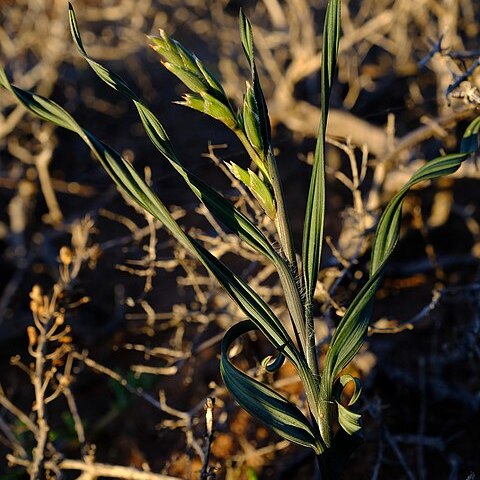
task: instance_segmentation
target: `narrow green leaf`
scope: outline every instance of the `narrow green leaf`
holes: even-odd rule
[[[70,4],[70,24],[73,38],[80,53],[100,78],[113,88],[125,95],[133,101],[137,109],[143,125],[151,141],[182,177],[191,190],[214,216],[255,250],[270,259],[276,267],[283,287],[287,304],[297,331],[304,337],[303,307],[301,298],[294,278],[289,267],[258,228],[242,213],[221,195],[185,168],[176,155],[173,147],[162,125],[155,115],[142,103],[122,78],[99,64],[87,54],[82,42],[73,7]],[[179,45],[166,36],[160,44],[172,54],[173,50],[178,57]],[[189,96],[193,108],[200,107],[198,94],[190,94]]]
[[[361,384],[359,379],[347,374],[340,376],[337,382],[334,394],[335,401],[338,409],[338,420],[342,428],[350,435],[360,432],[362,427],[361,422],[361,415],[352,411],[348,408],[354,405],[360,397],[361,391]],[[347,406],[344,406],[341,402],[341,396],[347,384],[353,383],[354,389]]]
[[[239,20],[239,25],[242,45],[251,70],[251,81],[253,88],[253,94],[258,112],[258,115],[262,138],[262,142],[265,154],[270,147],[271,143],[271,128],[266,101],[261,86],[255,63],[254,49],[252,28],[250,22],[244,13],[242,9],[240,9]]]
[[[321,75],[321,117],[313,164],[305,217],[303,236],[302,258],[304,274],[304,281],[307,305],[311,304],[319,271],[323,240],[323,231],[325,211],[325,165],[326,131],[330,94],[333,81],[340,35],[341,0],[330,0],[328,4],[324,26]]]
[[[69,1],[69,21],[72,37],[79,51],[88,62],[91,67],[100,78],[112,88],[137,101],[138,99],[135,94],[123,80],[120,76],[109,70],[88,56],[83,44],[78,25],[76,21],[75,14],[72,4]]]
[[[420,182],[430,180],[453,173],[459,168],[463,161],[478,148],[478,134],[480,127],[480,122],[477,118],[470,125],[465,132],[462,142],[463,152],[442,156],[430,161],[419,169],[399,192],[394,196],[385,209],[379,221],[371,256],[370,278],[353,300],[333,335],[325,361],[325,365],[321,382],[321,405],[327,405],[331,399],[333,384],[340,373],[358,352],[366,337],[370,319],[373,298],[380,283],[385,266],[394,250],[399,238],[402,208],[403,202],[410,189]]]
[[[321,446],[316,438],[312,427],[307,419],[298,408],[271,388],[250,377],[241,371],[230,362],[228,353],[231,345],[238,337],[257,328],[251,321],[247,320],[236,324],[227,331],[222,341],[221,352],[221,373],[225,384],[236,400],[245,410],[263,422],[266,426],[291,442],[311,448],[318,454],[321,450]]]
[[[318,370],[318,362],[315,354],[316,345],[314,321],[311,310],[320,265],[323,242],[323,234],[325,211],[325,166],[326,132],[330,94],[333,81],[339,44],[340,32],[341,0],[330,0],[327,7],[323,33],[323,41],[321,75],[321,115],[309,189],[304,220],[302,247],[303,280],[305,292],[306,318],[305,338],[303,340],[308,357],[308,363],[311,368]],[[323,413],[324,417],[320,422],[320,427],[324,441],[329,447],[331,443],[331,418],[327,417],[328,409],[324,404],[319,406],[325,410]]]

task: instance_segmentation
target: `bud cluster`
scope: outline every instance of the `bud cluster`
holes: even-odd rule
[[[221,84],[198,58],[187,50],[177,41],[169,37],[165,30],[160,30],[160,36],[154,36],[150,37],[154,44],[152,48],[164,58],[163,65],[183,82],[193,93],[185,95],[183,101],[178,103],[200,111],[226,124],[229,128],[234,129],[238,127],[237,118],[228,100]]]
[[[271,190],[267,154],[270,147],[268,114],[265,108],[265,102],[260,87],[253,60],[253,44],[248,44],[248,39],[252,35],[245,35],[242,39],[252,71],[251,81],[246,83],[246,90],[244,95],[243,104],[238,113],[234,112],[221,84],[196,56],[167,34],[164,30],[160,30],[160,36],[154,36],[150,37],[153,43],[152,48],[163,57],[163,65],[183,82],[192,92],[183,96],[183,100],[177,103],[202,112],[222,122],[230,129],[235,132],[246,148],[250,156],[261,172],[260,176],[250,170],[245,170],[233,163],[228,166],[234,176],[248,187],[263,209],[270,218],[275,219],[277,215],[274,196]]]

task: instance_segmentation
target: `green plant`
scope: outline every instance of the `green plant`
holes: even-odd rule
[[[131,165],[120,154],[79,125],[72,116],[54,102],[14,86],[9,81],[3,69],[0,70],[0,85],[7,89],[33,114],[78,134],[122,191],[141,207],[163,223],[169,231],[218,281],[248,319],[232,326],[222,340],[220,369],[226,386],[242,407],[284,438],[314,450],[323,479],[337,478],[346,460],[361,439],[361,416],[352,409],[361,392],[359,379],[341,373],[359,350],[367,333],[373,298],[381,280],[385,266],[398,240],[403,200],[411,187],[422,181],[429,180],[454,172],[469,155],[476,150],[480,119],[473,121],[464,134],[460,152],[436,158],[418,170],[387,206],[378,223],[372,251],[369,279],[351,303],[332,337],[321,373],[316,346],[312,312],[313,295],[320,267],[325,209],[325,169],[326,129],[330,93],[333,80],[340,35],[340,0],[330,0],[326,11],[321,76],[321,118],[305,215],[301,266],[297,263],[285,201],[273,149],[267,108],[255,64],[252,30],[248,19],[240,12],[241,41],[250,67],[251,77],[247,83],[242,107],[237,111],[233,108],[220,83],[200,60],[164,32],[158,37],[151,37],[152,47],[163,57],[165,67],[178,77],[191,91],[179,103],[200,111],[222,122],[237,135],[259,172],[245,170],[233,163],[228,164],[231,172],[247,186],[264,211],[275,223],[280,245],[280,252],[254,223],[221,195],[184,167],[159,120],[121,77],[89,57],[83,45],[73,8],[70,4],[70,24],[73,38],[81,54],[100,78],[133,102],[150,139],[208,210],[228,229],[234,232],[251,247],[272,262],[278,272],[292,324],[293,339],[268,306],[253,289],[180,227],[163,203]],[[263,364],[268,371],[275,371],[287,360],[293,363],[304,386],[308,410],[306,414],[276,391],[241,372],[229,359],[229,348],[236,339],[252,330],[260,330],[279,354],[275,360],[267,359]],[[351,383],[355,387],[347,406],[339,399],[345,386]]]

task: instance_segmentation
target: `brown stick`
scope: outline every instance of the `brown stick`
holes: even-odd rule
[[[94,477],[98,477],[117,478],[129,480],[181,480],[180,478],[139,470],[135,468],[122,466],[99,463],[89,463],[79,460],[64,459],[57,464],[51,461],[45,462],[45,468],[53,471],[57,470],[72,470],[84,472]],[[7,458],[8,462],[13,465],[20,465],[28,468],[32,462],[20,459],[8,453]]]

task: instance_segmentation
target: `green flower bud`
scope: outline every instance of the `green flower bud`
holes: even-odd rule
[[[247,82],[247,88],[244,99],[243,108],[243,120],[245,132],[250,143],[259,152],[263,152],[263,144],[257,103],[255,99],[253,89],[249,82]]]
[[[236,164],[232,162],[228,163],[228,161],[226,164],[233,176],[239,180],[247,186],[249,186],[250,182],[250,176],[248,172]]]
[[[204,113],[204,100],[201,95],[196,93],[191,93],[193,94],[187,94],[183,95],[183,101],[178,101],[173,103],[175,103],[186,106],[195,110],[197,110],[203,113]]]
[[[196,63],[196,65],[203,76],[213,91],[214,91],[218,94],[216,96],[221,99],[225,98],[226,100],[226,95],[222,86],[212,73],[210,72],[206,66],[204,66],[196,56],[194,56]]]
[[[238,125],[235,114],[228,103],[224,103],[208,93],[202,91],[201,95],[204,100],[204,112],[214,118],[224,123],[228,128],[233,129],[237,128]],[[228,102],[226,98],[224,102]]]
[[[163,65],[171,72],[181,80],[188,88],[194,92],[199,93],[207,91],[208,85],[205,80],[194,73],[188,70],[183,67],[178,66],[168,62],[163,62]]]
[[[232,162],[226,164],[232,174],[239,180],[246,185],[257,200],[265,212],[271,219],[275,220],[276,216],[276,209],[274,199],[269,187],[258,177],[258,175],[249,169],[245,170]]]
[[[166,61],[176,65],[183,65],[183,61],[174,42],[163,29],[160,29],[160,36],[150,36],[150,38],[154,43],[153,49],[163,57]]]
[[[187,94],[183,96],[183,101],[177,103],[202,112],[222,122],[231,129],[237,128],[238,126],[235,114],[232,111],[229,105],[226,105],[211,95],[205,92],[201,92],[200,94],[195,93],[191,94]]]

